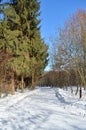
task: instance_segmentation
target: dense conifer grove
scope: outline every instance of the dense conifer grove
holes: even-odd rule
[[[0,3],[0,71],[1,69],[0,78],[0,93],[5,92],[6,94],[10,93],[14,94],[18,87],[19,88],[20,88],[23,93],[25,87],[28,87],[32,89],[34,88],[38,79],[42,73],[48,62],[48,52],[47,54],[48,47],[45,43],[41,36],[40,31],[40,24],[41,20],[39,19],[40,13],[40,2],[37,0],[9,0],[5,2],[2,1],[4,0],[1,0]]]

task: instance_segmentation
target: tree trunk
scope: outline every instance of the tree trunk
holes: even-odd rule
[[[12,81],[11,85],[12,89],[11,94],[14,95],[15,94],[15,90],[14,81],[14,72],[12,76]]]
[[[75,94],[76,96],[78,93],[78,84],[77,87]]]
[[[79,98],[82,98],[82,87],[80,87],[80,93]]]
[[[24,90],[24,79],[22,74],[21,79],[21,91],[23,94]]]
[[[34,76],[34,71],[32,74],[32,82],[31,89],[34,89],[34,79],[35,81]]]

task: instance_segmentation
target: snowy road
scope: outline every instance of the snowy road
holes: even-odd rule
[[[51,88],[37,88],[37,89],[31,92],[26,92],[22,94],[20,93],[15,93],[17,94],[13,96],[9,96],[5,98],[0,99],[0,130],[86,130],[86,100],[77,100],[79,99],[75,97],[60,89],[55,90]]]

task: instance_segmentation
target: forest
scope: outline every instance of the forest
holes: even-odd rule
[[[0,0],[0,130],[86,130],[86,10],[79,9],[75,12],[75,8],[80,7],[84,8],[86,4],[86,1],[78,1],[80,0],[72,1],[66,1],[62,0],[58,1],[49,0]],[[56,33],[48,38],[49,34],[54,31],[52,31],[56,22],[58,25],[58,29],[56,29]],[[64,19],[67,15],[66,14],[70,14],[71,10],[74,11],[74,13],[69,16],[63,24]],[[44,38],[42,28],[44,23]],[[62,20],[62,27],[58,24]],[[43,19],[46,22],[42,22]]]
[[[5,1],[1,0],[0,5],[0,94],[4,92],[4,93],[9,94],[7,93],[15,94],[15,90],[17,90],[17,88],[21,89],[21,92],[23,92],[25,87],[27,87],[31,89],[34,89],[36,82],[42,73],[44,69],[48,62],[48,51],[47,53],[48,48],[41,36],[40,31],[40,23],[41,21],[39,17],[40,15],[40,2],[39,2],[36,0],[11,0]]]
[[[41,37],[40,26],[41,19],[40,18],[40,2],[36,0],[9,0],[5,2],[2,0],[0,2],[0,96],[3,92],[7,94],[9,93],[14,94],[15,94],[15,92],[18,88],[21,89],[21,92],[24,92],[24,88],[34,89],[36,85],[41,86],[46,86],[59,87],[63,88],[68,86],[77,86],[77,88],[76,95],[79,91],[80,93],[80,99],[82,96],[82,88],[83,86],[86,90],[86,11],[82,10],[79,10],[74,14],[68,18],[63,27],[59,27],[58,32],[58,36],[54,40],[52,43],[51,53],[48,53],[48,46],[45,42],[43,38]],[[47,65],[49,60],[51,66],[51,70],[46,72],[44,70]],[[71,92],[72,90],[73,92],[72,87],[71,87]]]

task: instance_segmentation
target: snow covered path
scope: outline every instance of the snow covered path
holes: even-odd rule
[[[77,98],[70,95],[66,92],[60,89],[44,88],[38,88],[35,90],[30,92],[20,93],[15,93],[17,94],[13,96],[9,96],[5,98],[0,99],[0,130],[86,130],[86,100],[80,100]]]

